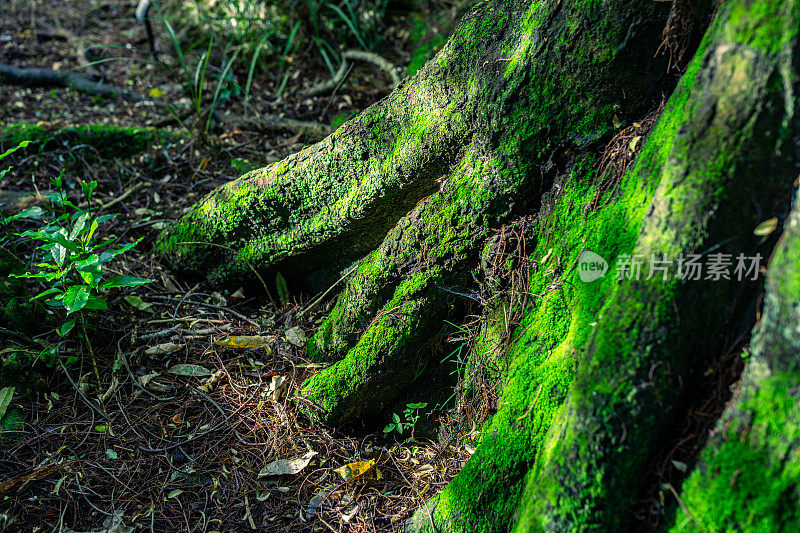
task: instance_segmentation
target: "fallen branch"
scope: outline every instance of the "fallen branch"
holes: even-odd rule
[[[93,95],[111,98],[120,98],[134,102],[140,102],[146,100],[140,95],[117,87],[92,80],[88,77],[71,71],[64,71],[40,68],[21,68],[6,64],[0,64],[0,83],[30,87],[70,87],[78,91]]]
[[[114,98],[121,98],[133,102],[150,102],[164,106],[159,102],[146,98],[139,94],[110,85],[94,81],[83,75],[70,71],[60,71],[38,68],[20,68],[0,63],[0,83],[16,85],[27,87],[71,87],[76,90],[90,94]],[[275,115],[264,115],[257,117],[243,117],[235,115],[229,115],[223,119],[215,113],[218,122],[226,122],[252,128],[261,131],[278,131],[287,130],[294,131],[315,139],[321,139],[332,133],[333,129],[328,125],[316,122],[304,121],[282,117]]]
[[[225,121],[234,123],[260,131],[264,132],[271,131],[276,131],[291,130],[311,138],[319,139],[323,138],[332,133],[333,129],[331,126],[316,122],[305,121],[282,117],[275,115],[262,115],[254,117],[227,116]]]
[[[304,93],[308,96],[313,96],[325,94],[333,91],[336,87],[342,83],[348,72],[349,65],[348,60],[357,60],[371,63],[388,73],[392,81],[389,89],[392,89],[399,84],[401,80],[396,66],[382,57],[374,53],[370,52],[354,50],[349,50],[342,53],[342,63],[334,76],[328,81],[315,85]]]

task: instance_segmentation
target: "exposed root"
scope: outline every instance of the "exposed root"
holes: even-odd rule
[[[692,36],[699,22],[690,0],[674,0],[665,26],[662,35],[662,41],[655,54],[665,51],[669,54],[667,71],[675,68],[683,72],[686,65],[686,55],[691,45]]]
[[[390,88],[397,86],[401,82],[397,67],[382,57],[374,53],[356,50],[349,50],[342,53],[342,62],[336,74],[329,80],[316,85],[312,87],[304,93],[308,96],[315,96],[329,93],[335,90],[344,80],[349,70],[350,65],[348,60],[357,60],[372,63],[387,73],[390,77],[392,81]]]
[[[5,64],[0,64],[0,82],[7,84],[28,87],[43,87],[47,88],[56,87],[70,87],[78,91],[97,96],[112,98],[119,98],[134,102],[139,102],[146,100],[140,95],[115,86],[95,81],[88,77],[71,71],[64,71],[40,68],[20,68]]]

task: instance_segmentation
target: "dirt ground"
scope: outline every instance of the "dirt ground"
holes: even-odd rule
[[[179,139],[126,159],[98,158],[91,147],[59,146],[25,152],[9,161],[16,167],[1,186],[5,191],[48,191],[51,178],[64,170],[68,189],[80,191],[79,179],[98,180],[97,205],[118,216],[105,230],[122,241],[144,239],[113,272],[153,278],[155,283],[111,295],[110,310],[100,315],[86,339],[70,338],[62,346],[63,359],[74,355],[80,362],[48,369],[37,392],[17,391],[12,404],[24,412],[25,424],[0,446],[0,531],[304,531],[391,531],[454,476],[470,453],[461,443],[476,426],[460,428],[446,441],[383,435],[382,424],[340,429],[320,427],[301,415],[296,407],[298,385],[322,366],[305,360],[303,333],[310,334],[331,302],[310,305],[314,295],[291,295],[290,302],[276,307],[253,289],[218,291],[198,281],[178,279],[152,257],[153,241],[159,230],[184,208],[211,189],[240,175],[243,165],[259,166],[279,160],[316,140],[295,131],[245,127],[225,118],[245,115],[241,98],[232,98],[218,110],[222,120],[205,141],[182,127],[159,101],[189,106],[164,29],[157,36],[168,66],[152,62],[142,26],[133,19],[134,1],[13,1],[0,3],[0,63],[88,73],[92,68],[107,83],[150,98],[140,102],[100,98],[65,88],[26,88],[0,84],[0,126],[29,122],[51,128],[74,125],[156,126],[180,135]],[[333,96],[305,97],[305,89],[331,77],[318,55],[305,46],[287,60],[288,80],[280,98],[274,98],[285,70],[254,76],[249,104],[251,116],[274,115],[329,125],[341,115],[362,109],[389,93],[390,76],[370,64],[357,63]],[[409,61],[409,20],[399,15],[386,25],[387,59],[400,67]],[[52,328],[22,340],[18,346],[34,352],[55,336]],[[372,461],[366,474],[347,480],[335,469],[359,461]],[[263,470],[281,459],[296,459],[297,473],[272,475]],[[432,404],[426,417],[433,421],[445,411]],[[141,297],[142,309],[127,304],[124,295]],[[233,71],[241,86],[247,65]],[[176,372],[175,368],[194,368],[192,375]],[[220,66],[210,62],[209,69],[218,73]]]

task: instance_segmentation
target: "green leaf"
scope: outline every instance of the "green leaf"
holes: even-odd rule
[[[2,389],[0,389],[0,419],[3,418],[11,402],[14,393],[15,387],[5,387]]]
[[[118,276],[115,276],[99,284],[99,289],[108,289],[118,287],[132,287],[153,282],[155,280],[127,275],[122,275]]]
[[[30,143],[32,141],[26,140],[24,141],[23,141],[17,146],[13,148],[7,149],[4,153],[0,154],[0,160],[4,159],[6,157],[12,153],[22,148],[23,148],[27,147]]]
[[[96,288],[99,282],[100,282],[102,266],[99,261],[99,257],[97,254],[93,254],[83,260],[77,261],[75,264],[75,268],[78,272],[86,284]]]
[[[74,327],[76,322],[75,319],[70,319],[62,324],[59,329],[58,334],[62,337],[66,336]]]
[[[95,220],[93,220],[91,224],[88,232],[85,238],[85,240],[88,244],[92,239],[95,233],[99,226],[99,223],[96,218]]]
[[[85,285],[75,285],[68,288],[63,297],[62,301],[65,308],[69,314],[81,310],[88,302],[90,294],[90,288]]]
[[[107,457],[113,460],[117,459],[118,458],[118,454],[113,449],[109,448],[106,451],[106,453]]]
[[[4,219],[4,223],[8,223],[8,222],[22,218],[39,218],[46,212],[41,207],[37,206],[33,206],[26,209],[14,215],[8,217]]]
[[[112,250],[107,250],[101,253],[99,257],[99,263],[105,263],[111,261],[115,257],[126,252],[138,244],[141,239],[127,244],[118,249]]]
[[[183,493],[182,489],[175,489],[168,494],[167,499],[175,498],[176,497]]]
[[[87,182],[82,180],[81,182],[82,192],[87,202],[91,201],[92,194],[97,186],[97,181],[93,180]]]
[[[278,296],[281,303],[284,304],[288,303],[289,299],[289,293],[287,284],[284,277],[279,271],[276,276],[276,283]]]
[[[191,364],[177,364],[168,369],[168,372],[176,375],[200,377],[212,375],[213,371],[199,365]]]
[[[40,299],[56,294],[62,294],[61,290],[57,288],[50,288],[38,294],[32,298],[31,297],[31,301]]]
[[[394,413],[393,415],[393,419],[396,424],[401,424],[401,420],[398,414]]]
[[[107,301],[103,298],[95,295],[90,295],[84,309],[89,310],[104,310],[108,309]]]
[[[107,425],[96,425],[94,429],[98,432],[101,433],[103,433],[107,431],[108,427]]]
[[[86,223],[89,217],[89,213],[83,211],[80,215],[74,223],[74,224],[68,238],[70,241],[74,241],[78,235],[80,235],[82,231],[86,226]]]

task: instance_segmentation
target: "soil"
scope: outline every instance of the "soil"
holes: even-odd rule
[[[443,444],[417,436],[382,433],[384,424],[341,429],[318,426],[296,408],[298,385],[322,366],[308,361],[296,327],[310,335],[330,301],[306,309],[315,295],[291,294],[288,301],[275,306],[256,290],[217,291],[198,280],[177,279],[151,255],[156,233],[191,202],[250,168],[279,160],[315,141],[292,131],[256,131],[225,119],[245,115],[242,95],[232,97],[217,108],[221,120],[204,139],[196,130],[202,119],[183,116],[184,128],[167,108],[188,109],[191,105],[182,85],[183,75],[163,29],[157,32],[164,65],[151,60],[143,27],[133,19],[134,2],[50,0],[32,2],[15,0],[0,3],[0,64],[98,73],[105,82],[142,95],[153,103],[105,99],[67,89],[0,86],[0,127],[23,123],[55,128],[77,125],[156,126],[179,137],[128,159],[102,159],[91,146],[56,146],[47,150],[24,149],[2,163],[15,166],[0,186],[6,192],[52,191],[51,178],[64,170],[65,189],[79,201],[80,180],[98,180],[94,207],[119,215],[102,230],[122,242],[143,239],[112,271],[155,279],[148,285],[109,294],[109,311],[90,315],[85,337],[78,329],[61,341],[47,315],[28,332],[14,333],[14,349],[36,354],[47,343],[61,342],[61,363],[36,364],[42,379],[33,391],[18,385],[10,409],[24,413],[23,426],[3,433],[0,449],[0,531],[128,531],[125,526],[154,531],[289,531],[318,530],[393,531],[456,474],[470,454],[461,443],[475,428],[461,428]],[[250,116],[273,115],[325,124],[369,106],[389,92],[390,76],[368,63],[357,63],[333,96],[304,97],[304,91],[331,75],[312,46],[300,46],[281,69],[278,60],[254,77],[249,102]],[[410,60],[410,18],[393,14],[384,25],[384,57],[400,67]],[[259,475],[273,461],[310,455],[312,459],[297,474]],[[334,470],[351,462],[375,460],[366,475],[347,480]],[[446,410],[432,403],[423,415],[425,425],[434,423]],[[33,249],[12,235],[14,253],[30,259]],[[257,347],[242,346],[235,336],[261,336]],[[232,70],[241,87],[247,76],[247,61]],[[177,351],[153,356],[154,346],[179,345]],[[196,365],[193,376],[176,373],[176,365]],[[271,384],[286,379],[277,399],[269,393]],[[210,80],[222,71],[214,57],[209,63]],[[133,306],[124,298],[134,295],[145,305]],[[279,98],[275,96],[287,71],[287,82]],[[9,231],[28,229],[24,221]],[[79,362],[63,366],[70,357]]]

